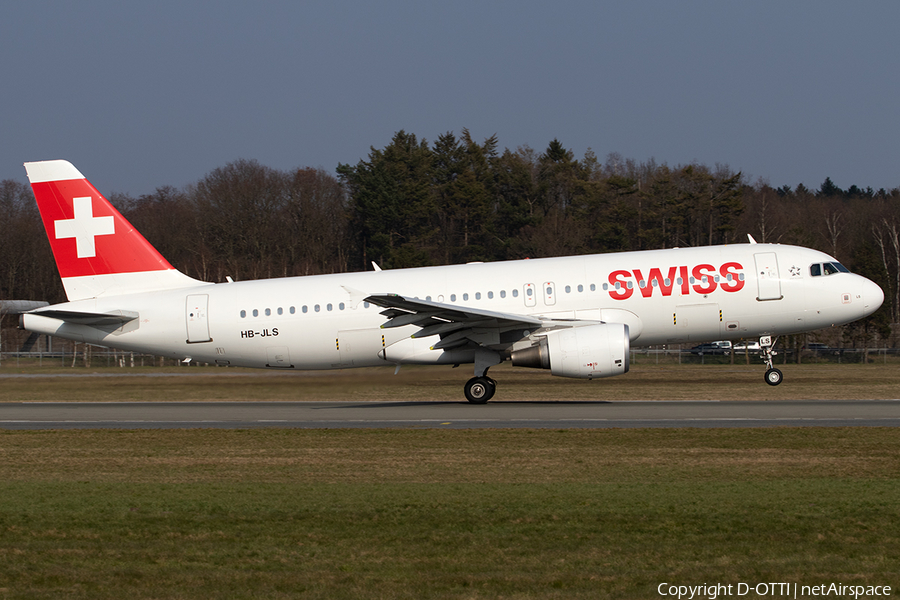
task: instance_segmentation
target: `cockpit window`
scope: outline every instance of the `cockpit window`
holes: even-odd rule
[[[849,273],[850,271],[840,263],[834,262],[825,262],[827,263],[815,264],[810,265],[810,276],[815,277],[825,275],[829,275],[841,272],[842,273]]]

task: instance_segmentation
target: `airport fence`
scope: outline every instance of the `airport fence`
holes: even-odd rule
[[[853,348],[829,348],[824,350],[784,349],[777,347],[773,361],[776,367],[780,364],[853,364],[900,363],[900,349],[887,347]],[[742,350],[735,350],[733,355],[729,350],[721,353],[703,352],[694,352],[690,347],[661,347],[636,348],[631,350],[631,363],[643,365],[652,364],[748,364],[752,365],[763,364],[758,350],[752,350],[748,353]]]
[[[38,351],[26,352],[12,351],[0,352],[0,369],[21,367],[76,368],[118,367],[123,368],[188,366],[181,360],[96,346],[90,346],[86,358],[83,348],[76,351]],[[199,363],[191,363],[195,366]]]
[[[0,332],[0,368],[13,367],[59,367],[78,368],[117,367],[124,368],[153,367],[198,366],[196,362],[186,364],[176,357],[161,357],[150,354],[136,353],[33,334],[6,326]],[[801,346],[800,342],[808,343],[804,338],[792,347],[785,347],[783,339],[776,346],[775,364],[813,364],[824,363],[841,364],[884,363],[900,362],[900,349],[888,346],[886,342],[880,347],[858,348],[835,348],[813,343],[808,346]],[[743,364],[757,365],[761,363],[758,350],[741,348],[699,352],[694,344],[673,345],[632,348],[630,355],[631,363],[640,365]]]
[[[110,348],[67,342],[65,348],[29,351],[0,351],[0,368],[90,368],[109,367],[130,368],[208,366],[208,363],[191,362],[187,364],[176,358],[162,357]],[[742,351],[719,353],[697,353],[688,348],[666,347],[632,348],[630,355],[631,365],[714,365],[733,364],[761,365],[762,361],[757,351],[746,353]],[[786,364],[864,364],[900,364],[900,348],[873,348],[865,349],[851,348],[829,349],[825,351],[800,350],[799,354],[793,349],[780,350],[776,348],[775,365]]]

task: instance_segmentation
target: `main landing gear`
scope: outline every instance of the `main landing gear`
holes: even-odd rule
[[[477,404],[486,404],[493,396],[496,390],[496,381],[486,376],[474,377],[465,383],[464,390],[466,398],[470,403]]]
[[[773,342],[771,336],[764,336],[759,339],[761,357],[766,364],[767,369],[764,375],[764,379],[767,384],[773,386],[779,385],[783,379],[783,375],[781,371],[773,366],[773,358],[777,353],[772,349],[777,341],[777,337]]]
[[[498,364],[503,361],[500,354],[495,351],[481,347],[476,350],[475,357],[475,361],[474,377],[466,382],[464,386],[464,393],[466,398],[470,403],[477,404],[486,404],[493,396],[496,390],[496,381],[487,376],[488,369],[492,366]]]

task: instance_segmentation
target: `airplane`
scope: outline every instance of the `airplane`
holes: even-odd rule
[[[24,163],[69,301],[21,314],[20,328],[75,341],[218,365],[277,369],[337,369],[383,365],[474,365],[474,376],[463,385],[467,401],[482,405],[493,397],[497,385],[487,370],[507,360],[516,366],[546,369],[556,376],[593,380],[628,373],[630,347],[758,338],[768,385],[780,385],[784,375],[772,365],[776,337],[844,324],[870,315],[881,306],[885,294],[876,283],[852,273],[831,256],[816,250],[786,245],[750,243],[389,270],[336,274],[218,283],[202,282],[177,271],[67,160]]]

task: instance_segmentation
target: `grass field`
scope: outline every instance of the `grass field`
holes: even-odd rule
[[[900,586],[900,431],[890,428],[779,428],[771,429],[487,430],[267,430],[0,431],[0,598],[658,598],[657,585],[752,582],[840,583]],[[462,370],[404,369],[399,376],[365,371],[342,374],[220,377],[228,372],[184,369],[165,376],[113,377],[108,370],[89,377],[2,378],[0,386],[3,401],[84,399],[322,399],[459,398]],[[664,399],[815,397],[863,398],[898,397],[897,368],[787,365],[785,383],[774,389],[762,383],[760,369],[724,366],[636,369],[624,377],[600,382],[570,382],[535,372],[492,370],[504,394],[548,400],[606,397]]]
[[[894,429],[816,429],[686,430],[444,431],[255,430],[6,432],[0,435],[0,594],[10,598],[537,598],[654,597],[658,583],[776,581],[861,583],[896,586],[900,578],[900,438]]]

